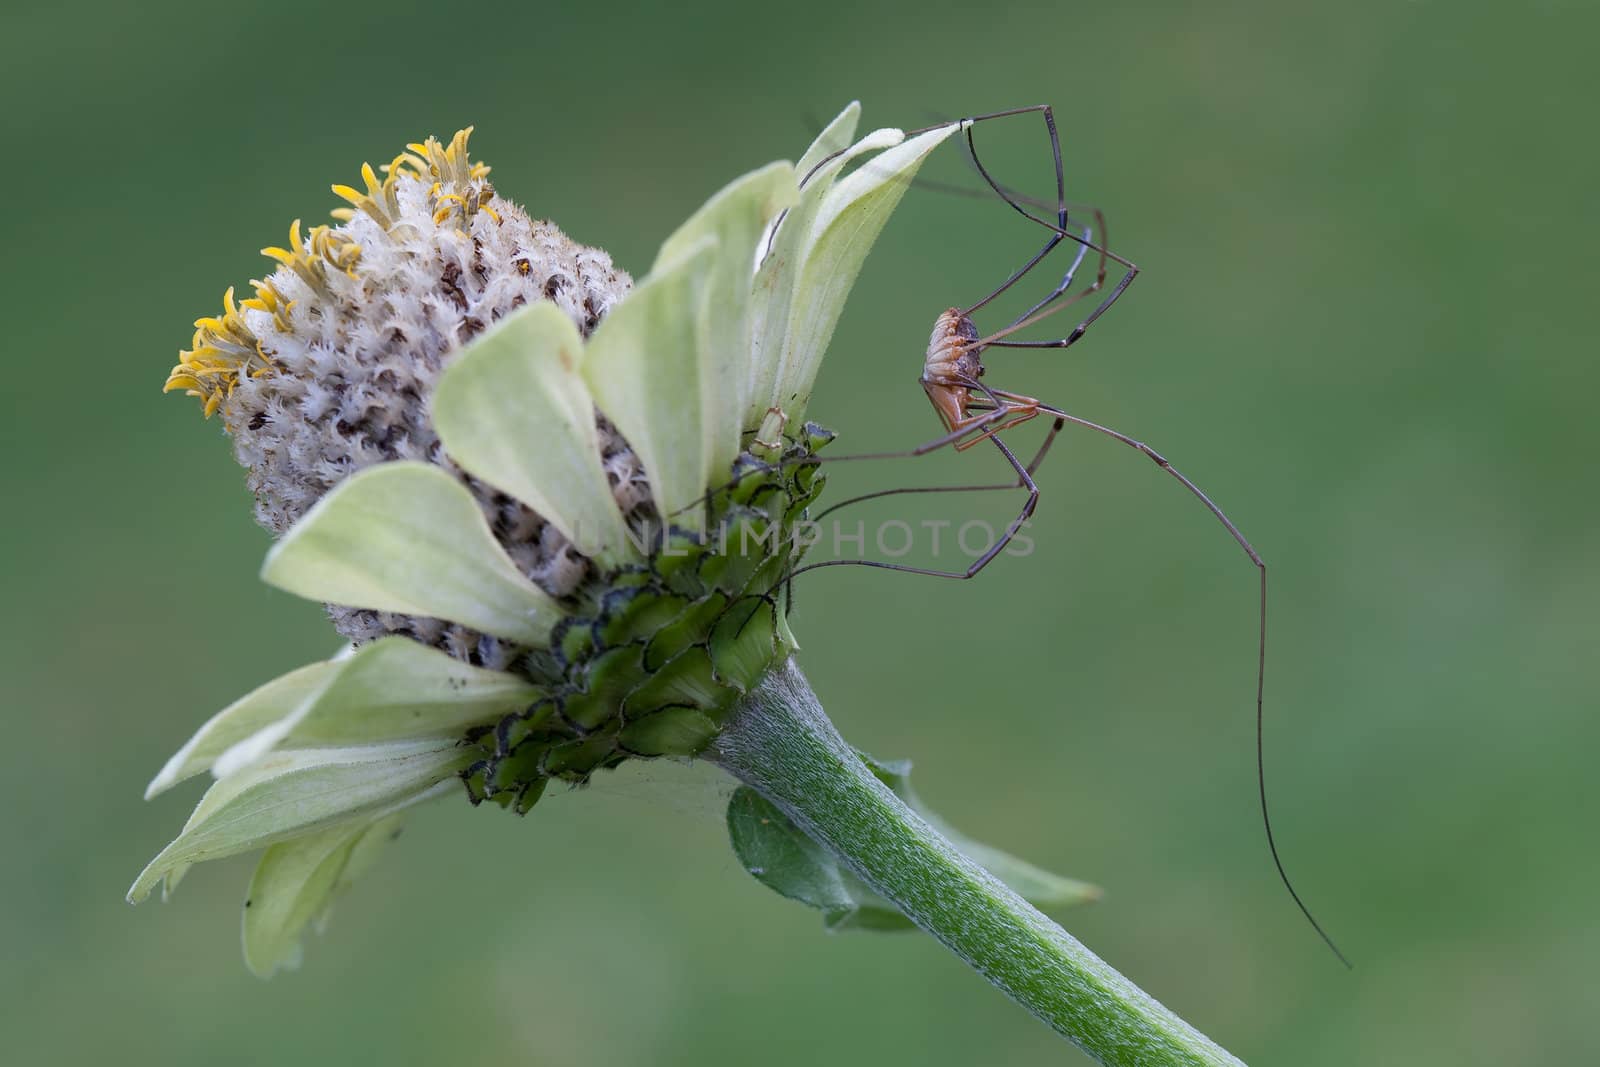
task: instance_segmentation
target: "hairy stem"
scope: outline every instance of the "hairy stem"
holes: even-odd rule
[[[1126,979],[1024,900],[953,847],[874,776],[834,728],[793,660],[774,670],[744,698],[709,757],[774,804],[867,883],[996,986],[1104,1065],[1155,1066],[1241,1063]]]

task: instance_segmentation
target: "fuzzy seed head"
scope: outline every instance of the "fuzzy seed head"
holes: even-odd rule
[[[472,490],[499,541],[526,575],[554,596],[567,596],[585,580],[591,564],[536,512],[460,472],[444,455],[429,416],[433,386],[454,352],[504,315],[532,301],[551,300],[586,337],[633,284],[604,251],[575,243],[551,223],[532,219],[521,207],[497,195],[487,178],[489,168],[468,158],[469,127],[445,145],[433,139],[412,145],[379,172],[364,164],[362,189],[336,184],[332,190],[351,206],[334,211],[337,225],[290,226],[288,246],[262,250],[278,266],[241,302],[228,289],[222,315],[197,321],[194,340],[166,384],[200,398],[207,416],[220,412],[255,499],[256,520],[275,535],[282,534],[329,490],[354,472],[378,463],[406,459],[429,461],[451,470]],[[475,663],[504,667],[517,652],[493,638],[436,620],[329,606],[338,631],[359,643],[389,633],[409,634]],[[649,507],[650,491],[636,456],[610,425],[597,416],[605,468],[624,516]]]

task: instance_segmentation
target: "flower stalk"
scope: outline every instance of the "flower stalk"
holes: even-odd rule
[[[950,843],[888,788],[840,736],[792,659],[775,668],[742,700],[707,757],[763,796],[844,863],[874,890],[1008,995],[1102,1064],[1136,1067],[1241,1063],[1128,980]]]

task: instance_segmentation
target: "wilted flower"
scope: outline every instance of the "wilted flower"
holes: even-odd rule
[[[497,194],[467,151],[468,132],[411,146],[380,173],[363,167],[364,189],[333,187],[348,203],[335,226],[291,227],[289,248],[265,250],[279,267],[219,317],[204,320],[168,381],[222,416],[267,528],[280,536],[262,571],[268,583],[326,603],[350,650],[267,683],[215,715],[151,782],[150,796],[205,770],[217,778],[179,835],[138,877],[129,899],[173,886],[192,863],[264,848],[245,906],[245,956],[261,974],[297,960],[300,935],[389,835],[401,810],[454,789],[527,812],[551,779],[579,782],[630,757],[695,756],[713,742],[732,706],[794,647],[777,589],[800,552],[789,532],[823,485],[812,455],[830,436],[804,419],[812,384],[846,296],[869,249],[921,161],[957,124],[909,138],[882,129],[852,143],[859,109],[852,103],[795,164],[773,163],[728,184],[665,241],[650,270],[634,287],[603,252],[580,246]],[[838,177],[853,159],[875,153],[872,164]]]

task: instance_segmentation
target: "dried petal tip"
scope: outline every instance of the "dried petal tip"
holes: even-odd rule
[[[205,418],[210,418],[229,396],[242,376],[258,377],[271,370],[271,361],[250,329],[234,299],[234,288],[230,286],[223,296],[224,312],[222,316],[196,319],[192,348],[180,352],[180,361],[170,372],[163,391],[179,389],[202,400]]]

